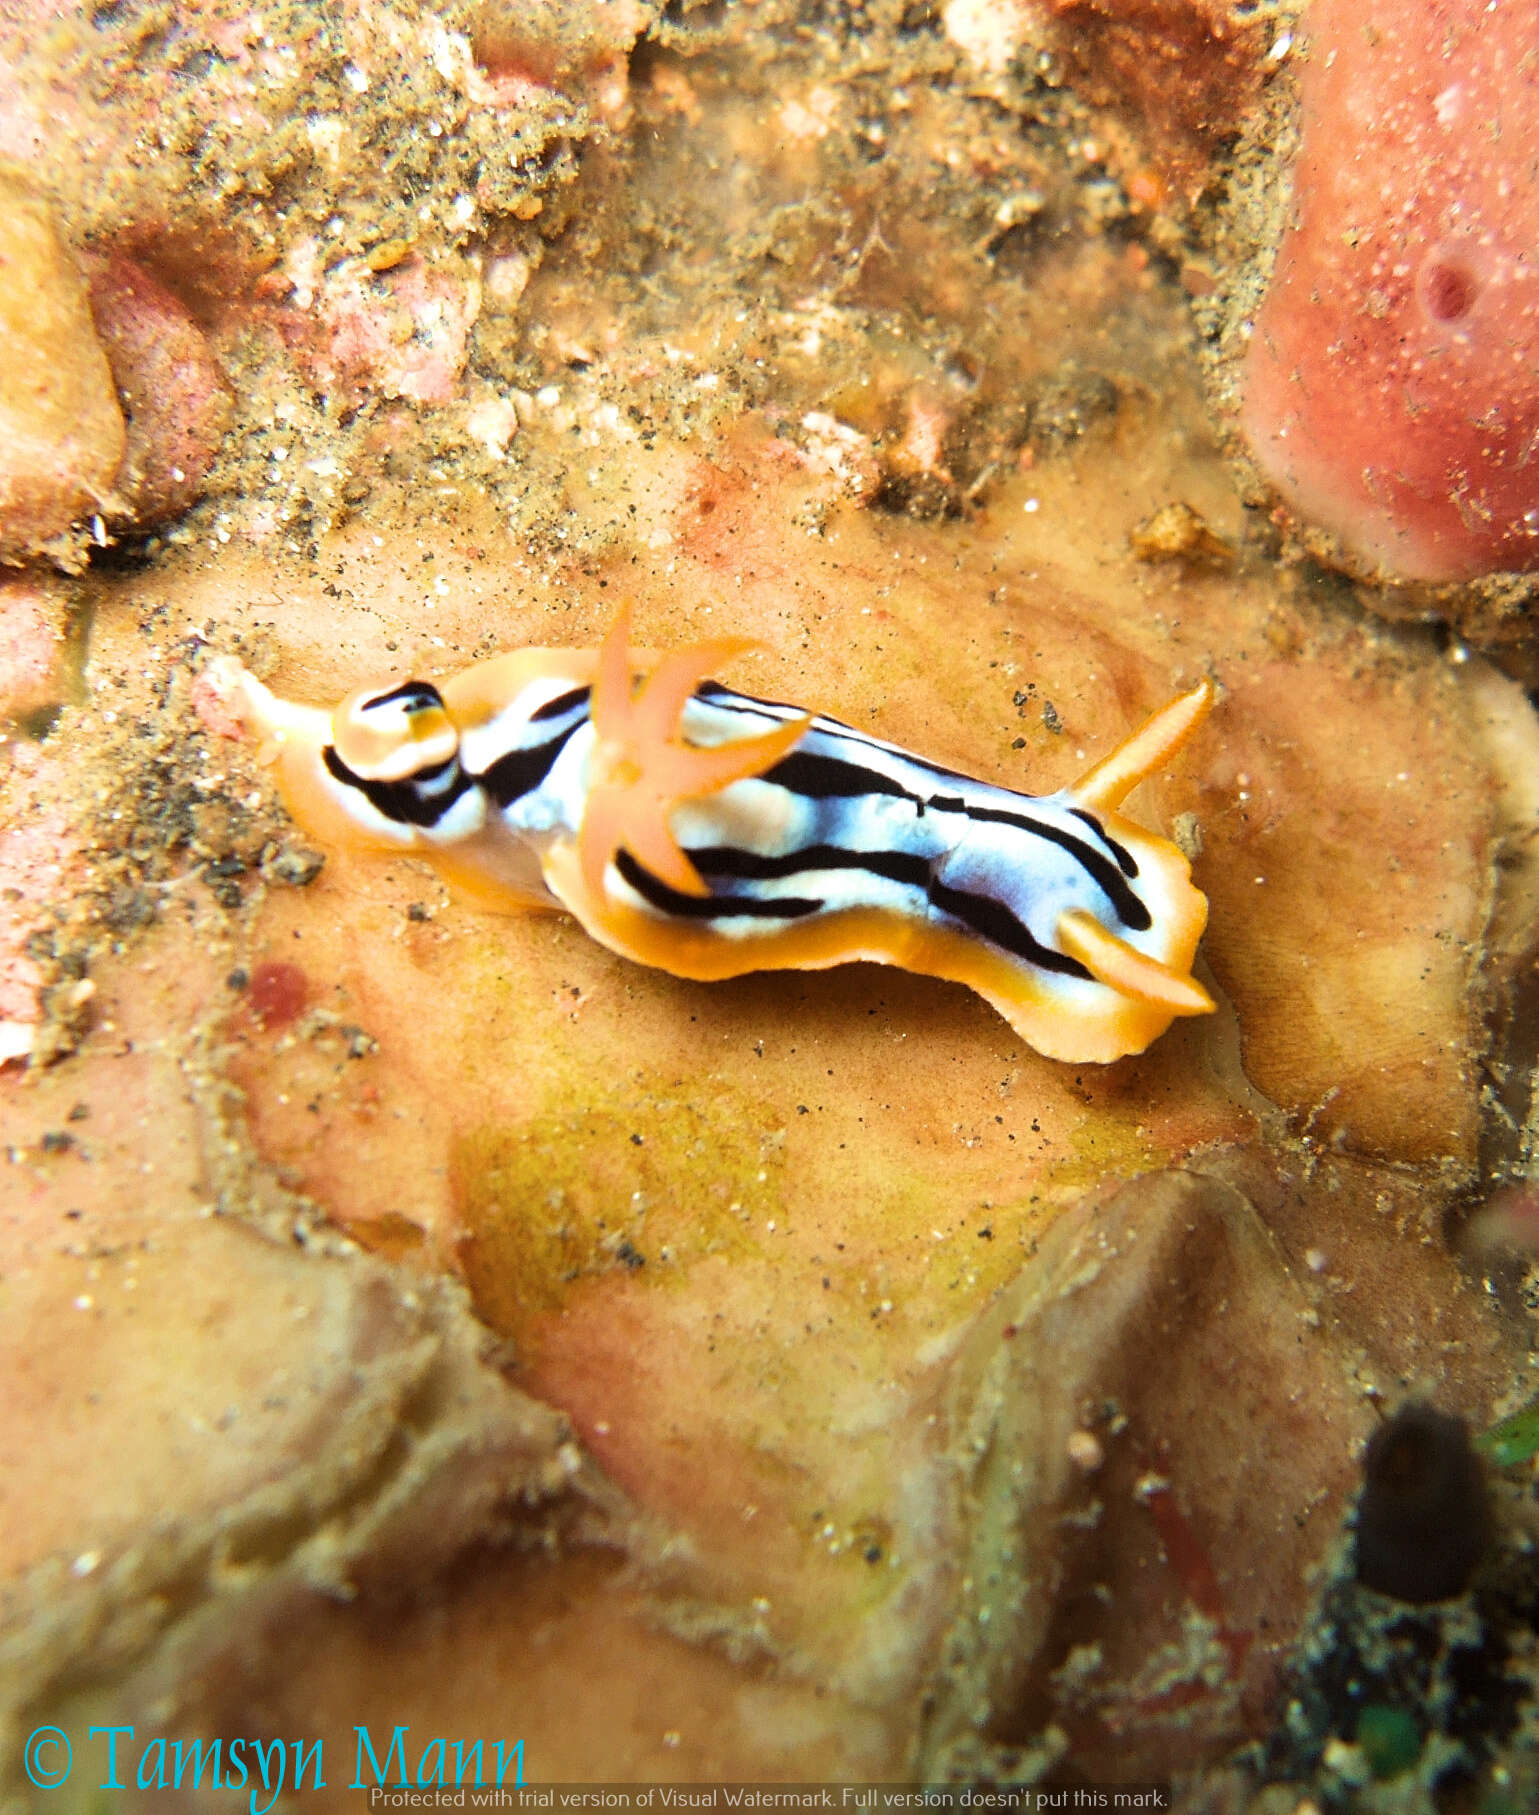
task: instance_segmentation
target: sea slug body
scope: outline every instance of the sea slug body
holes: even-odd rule
[[[419,854],[461,891],[491,908],[565,909],[610,950],[685,978],[714,981],[752,971],[876,961],[964,983],[986,998],[1038,1052],[1072,1062],[1103,1062],[1143,1050],[1178,1016],[1209,1013],[1214,1003],[1189,973],[1207,913],[1181,852],[1117,811],[1126,795],[1186,743],[1213,703],[1207,681],[1174,700],[1070,787],[1040,798],[971,779],[819,715],[738,693],[707,677],[749,645],[727,638],[664,657],[637,687],[625,612],[598,652],[526,649],[478,663],[439,687],[418,680],[355,692],[332,713],[283,701],[233,662],[221,677],[243,719],[270,740],[289,810],[312,835],[365,848]]]

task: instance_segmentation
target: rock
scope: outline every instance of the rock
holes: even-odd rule
[[[647,25],[647,11],[633,0],[517,0],[488,0],[477,11],[472,38],[479,80],[472,85],[473,98],[499,103],[508,101],[525,85],[548,86],[579,95],[606,118],[622,117],[627,105],[629,53]]]
[[[1341,1347],[1320,1325],[1249,1200],[1218,1180],[1170,1170],[1136,1179],[1099,1206],[1088,1198],[1052,1226],[1029,1263],[973,1326],[952,1377],[948,1415],[966,1531],[955,1614],[932,1689],[919,1771],[932,1782],[965,1768],[995,1780],[1023,1754],[1066,1735],[1082,1766],[1116,1780],[1166,1778],[1201,1746],[1236,1742],[1247,1733],[1289,1639],[1310,1610],[1309,1577],[1335,1539],[1368,1409],[1353,1397]]]
[[[9,1742],[18,1701],[58,1692],[73,1659],[130,1666],[158,1635],[169,1658],[247,1642],[251,1618],[271,1600],[302,1604],[318,1587],[338,1595],[430,1574],[470,1543],[503,1536],[513,1521],[544,1501],[615,1499],[571,1447],[561,1417],[513,1389],[481,1359],[483,1336],[450,1293],[403,1291],[378,1264],[344,1257],[321,1264],[235,1224],[145,1211],[155,1236],[95,1258],[78,1242],[38,1258],[10,1306],[3,1353],[10,1477],[24,1493],[25,1517],[9,1520],[0,1542],[6,1584],[7,1670],[0,1684],[0,1745]],[[219,1297],[233,1271],[243,1280],[239,1309]],[[76,1440],[83,1446],[78,1467],[56,1460]],[[164,1506],[166,1478],[177,1480],[176,1510]],[[46,1369],[29,1366],[27,1354],[49,1356]],[[261,1359],[262,1339],[279,1358]]]
[[[1173,561],[1196,567],[1227,567],[1233,563],[1235,551],[1231,544],[1215,533],[1200,514],[1182,500],[1165,503],[1134,527],[1130,534],[1130,547],[1137,560],[1149,563]]]
[[[110,368],[91,315],[85,284],[61,239],[47,202],[18,175],[0,170],[0,560],[13,561],[36,552],[86,514],[108,508],[127,439]]]
[[[225,380],[202,331],[178,299],[137,263],[115,255],[98,267],[89,284],[91,305],[127,420],[126,448],[117,487],[128,520],[150,527],[182,513],[198,499],[228,422],[231,402]]]
[[[64,659],[67,632],[68,598],[64,582],[28,575],[0,580],[0,723],[23,721],[61,702],[65,688]]]
[[[1151,182],[1191,201],[1201,192],[1215,150],[1260,93],[1274,24],[1265,11],[1240,0],[1046,0],[1044,12],[1053,25],[1052,47],[1079,95],[1124,117],[1133,125],[1150,164],[1137,181],[1146,192]]]
[[[47,906],[73,878],[80,847],[79,813],[71,809],[67,762],[55,744],[18,740],[11,745],[6,770],[0,774],[0,1065],[45,1049],[46,1037],[39,1031],[47,1016],[43,997],[48,977],[32,936],[47,928]]]
[[[430,266],[414,255],[384,270],[373,270],[366,259],[347,259],[324,269],[321,247],[311,239],[292,251],[285,268],[293,299],[281,318],[281,330],[316,391],[357,402],[372,393],[429,404],[448,403],[456,394],[468,357],[470,335],[480,313],[482,289],[478,270],[466,259]]]

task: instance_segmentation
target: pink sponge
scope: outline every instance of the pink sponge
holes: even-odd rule
[[[1255,329],[1243,376],[1243,424],[1256,460],[1301,517],[1335,532],[1351,557],[1396,578],[1444,581],[1539,565],[1539,48],[1534,7],[1498,0],[1313,0],[1302,94],[1302,147],[1295,175],[1295,209]]]

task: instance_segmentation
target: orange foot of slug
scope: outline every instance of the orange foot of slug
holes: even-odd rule
[[[629,651],[630,609],[624,606],[601,647],[590,713],[597,739],[589,765],[589,790],[578,840],[583,880],[593,900],[602,898],[606,868],[622,846],[655,877],[682,893],[704,898],[711,892],[672,834],[668,816],[678,803],[710,796],[739,781],[762,774],[789,753],[811,721],[803,717],[760,737],[706,749],[682,741],[681,714],[699,685],[721,665],[754,645],[741,637],[711,640],[667,658],[635,692]]]

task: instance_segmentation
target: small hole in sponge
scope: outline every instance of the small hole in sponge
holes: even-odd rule
[[[1460,321],[1469,314],[1478,297],[1480,285],[1475,273],[1466,265],[1454,259],[1433,255],[1423,266],[1419,277],[1418,288],[1422,305],[1429,317],[1437,322],[1450,323]]]

